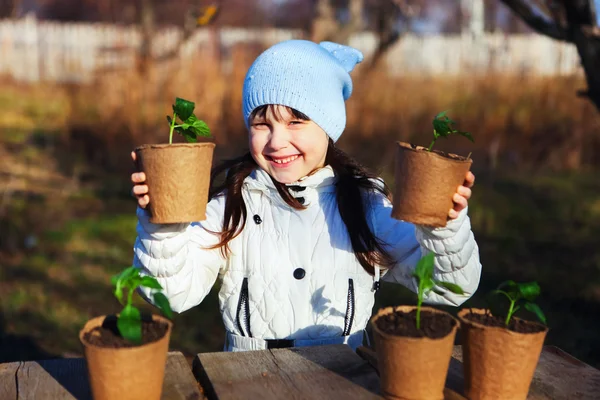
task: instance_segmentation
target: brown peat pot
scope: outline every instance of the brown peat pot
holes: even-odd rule
[[[154,144],[140,146],[135,149],[138,162],[138,170],[145,173],[149,191],[150,203],[148,207],[151,216],[149,221],[157,224],[195,222],[206,219],[206,207],[208,199],[211,169],[215,144],[211,142],[196,143]]]
[[[401,336],[397,334],[392,334],[384,327],[396,324],[405,324],[400,319],[411,319],[416,310],[416,306],[398,306],[380,309],[376,315],[371,319],[377,353],[382,393],[386,399],[429,400],[435,400],[444,399],[444,389],[459,321],[446,312],[428,307],[421,307],[421,330],[430,332],[437,338]],[[414,323],[407,323],[413,326],[413,331],[417,331]],[[401,318],[396,318],[397,314],[401,314]]]
[[[529,321],[514,317],[511,319],[510,330],[499,324],[497,318],[494,325],[494,318],[482,309],[464,309],[459,312],[458,317],[461,322],[461,335],[463,346],[463,362],[465,374],[465,394],[470,399],[509,399],[513,400],[526,399],[533,376],[540,356],[548,328],[540,323]]]
[[[118,399],[145,400],[160,399],[162,390],[169,342],[172,328],[172,322],[165,318],[157,315],[152,315],[152,323],[148,324],[150,330],[165,332],[157,340],[132,347],[114,347],[115,341],[104,343],[105,338],[101,330],[107,316],[102,316],[89,320],[80,332],[79,337],[84,349],[90,385],[94,400],[111,400]],[[106,335],[106,339],[114,339],[113,334]]]
[[[472,159],[453,154],[440,152],[435,150],[429,151],[421,146],[417,146],[402,142],[397,142],[397,150],[395,160],[395,186],[393,204],[392,217],[401,220],[416,224],[434,227],[445,227],[448,219],[448,213],[453,206],[453,197],[459,186],[463,184],[467,173],[471,167]]]

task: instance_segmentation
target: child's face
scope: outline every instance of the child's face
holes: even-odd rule
[[[298,119],[284,106],[274,106],[268,108],[264,115],[257,115],[250,123],[249,142],[251,154],[259,166],[266,171],[277,181],[281,183],[293,183],[306,176],[315,170],[324,166],[328,145],[328,136],[315,122]]]

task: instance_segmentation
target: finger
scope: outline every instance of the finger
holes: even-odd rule
[[[148,193],[148,186],[146,185],[135,185],[133,188],[133,193],[138,196],[144,195]]]
[[[470,188],[473,187],[473,186],[475,182],[475,178],[474,174],[470,171],[468,171],[466,175],[465,180],[463,185],[466,187]]]
[[[149,203],[149,196],[147,195],[143,195],[145,196],[140,197],[138,201],[139,206],[142,208],[146,208],[146,207]]]
[[[458,212],[453,209],[450,209],[448,215],[449,218],[452,219],[456,219],[458,216]]]
[[[133,183],[144,183],[146,180],[145,173],[141,172],[137,172],[139,173],[134,173],[131,175],[131,179]]]
[[[468,200],[471,197],[472,193],[471,189],[467,187],[463,186],[459,186],[457,193]]]
[[[466,208],[468,204],[468,200],[462,196],[457,193],[453,196],[454,206],[454,210],[459,212]]]
[[[132,151],[131,154],[132,159],[135,163],[136,159],[136,155],[135,151]]]

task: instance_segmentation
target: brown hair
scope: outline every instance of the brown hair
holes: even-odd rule
[[[383,247],[384,243],[375,237],[368,224],[364,196],[365,192],[379,192],[389,199],[391,195],[389,188],[382,182],[381,186],[376,183],[377,177],[344,152],[335,146],[330,138],[326,157],[325,164],[331,166],[337,177],[336,196],[339,213],[346,226],[356,258],[364,269],[370,274],[374,274],[374,266],[388,268],[393,260]],[[243,180],[258,166],[249,152],[240,157],[226,161],[213,169],[211,177],[210,199],[226,193],[223,227],[220,233],[220,242],[213,248],[220,248],[224,256],[228,256],[230,251],[228,245],[230,241],[240,234],[246,223],[247,217],[247,210],[242,195]],[[287,204],[296,209],[305,209],[303,205],[288,192],[286,185],[273,180],[278,192]],[[264,117],[269,109],[273,112],[273,116],[279,121],[283,118],[275,106],[267,105],[255,109],[249,119],[252,120],[256,117]],[[296,119],[309,120],[307,116],[289,107],[290,112]],[[225,181],[216,185],[217,177],[226,171]]]

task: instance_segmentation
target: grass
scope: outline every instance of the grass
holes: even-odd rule
[[[128,152],[138,144],[166,142],[168,134],[165,117],[175,96],[197,100],[197,115],[209,123],[217,141],[216,160],[236,155],[246,147],[246,134],[241,116],[241,89],[245,70],[258,51],[234,48],[235,67],[229,76],[220,75],[218,64],[197,58],[151,69],[145,78],[128,71],[100,76],[92,86],[52,85],[24,86],[4,81],[0,93],[0,188],[0,362],[82,354],[77,334],[86,319],[120,310],[111,292],[109,277],[131,263],[135,226],[135,206],[129,197],[129,174],[134,170]],[[600,117],[590,104],[575,97],[575,91],[585,85],[580,77],[547,78],[498,76],[446,78],[407,77],[393,80],[380,71],[369,73],[360,66],[354,73],[354,94],[348,103],[348,128],[338,144],[392,183],[393,142],[398,139],[426,145],[429,141],[431,117],[447,108],[461,129],[474,133],[475,145],[461,138],[440,142],[438,148],[473,154],[477,183],[470,206],[472,225],[479,245],[483,271],[480,289],[467,305],[483,305],[483,294],[505,279],[538,280],[544,290],[539,302],[547,315],[551,329],[547,340],[592,365],[600,366],[600,346],[594,333],[600,328],[595,312],[600,304],[600,257],[596,249],[600,225],[600,184],[595,177],[600,151]],[[200,351],[217,351],[222,348],[224,331],[218,311],[218,285],[201,305],[176,317],[171,348],[183,351],[189,357]],[[384,284],[375,306],[416,302],[416,297],[401,287]],[[136,304],[149,308],[139,298]]]

